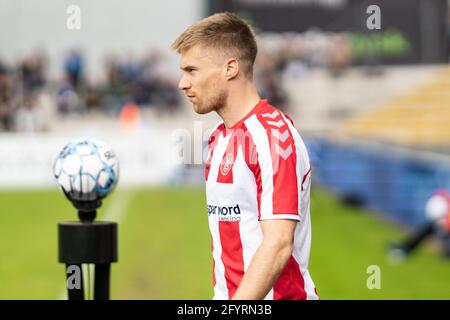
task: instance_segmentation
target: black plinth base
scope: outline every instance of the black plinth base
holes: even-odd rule
[[[117,244],[118,240],[117,231],[117,223],[111,222],[103,222],[98,222],[87,223],[77,222],[63,222],[58,224],[59,260],[59,262],[64,263],[69,265],[74,264],[109,264],[118,261],[118,253]]]

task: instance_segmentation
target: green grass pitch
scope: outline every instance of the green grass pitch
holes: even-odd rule
[[[99,211],[100,218],[114,211],[122,214],[119,226],[119,263],[112,266],[112,290],[111,295],[113,299],[210,299],[212,295],[210,238],[208,230],[204,189],[200,187],[161,187],[142,189],[124,189],[118,188]],[[312,222],[313,226],[310,271],[321,299],[450,299],[450,263],[439,256],[434,247],[422,246],[416,254],[402,264],[393,264],[388,261],[385,248],[388,240],[404,237],[404,232],[367,211],[343,206],[332,195],[320,190],[314,190],[311,203]],[[64,292],[65,276],[64,265],[57,263],[57,221],[76,220],[76,212],[60,192],[52,190],[0,191],[0,299],[59,299]],[[371,265],[378,265],[381,269],[381,289],[368,290],[366,283],[368,276],[367,267]]]

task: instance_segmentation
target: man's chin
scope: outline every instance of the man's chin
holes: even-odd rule
[[[203,108],[200,107],[194,104],[193,103],[193,108],[196,113],[199,114],[206,114],[210,112],[212,110],[210,110]]]

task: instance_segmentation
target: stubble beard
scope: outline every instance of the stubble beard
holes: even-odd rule
[[[203,101],[199,101],[199,103],[196,109],[194,105],[194,108],[195,112],[199,114],[206,114],[212,111],[216,111],[216,112],[221,109],[226,105],[227,99],[227,94],[224,90],[220,90],[213,96],[208,97]]]

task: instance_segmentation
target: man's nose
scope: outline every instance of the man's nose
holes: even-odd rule
[[[179,82],[178,87],[180,90],[184,90],[189,89],[191,85],[189,81],[184,77],[186,76],[182,76]]]

